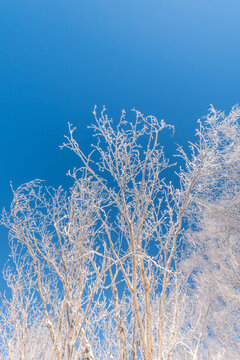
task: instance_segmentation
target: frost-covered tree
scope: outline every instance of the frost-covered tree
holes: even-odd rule
[[[2,296],[0,342],[0,354],[3,359],[81,359],[90,360],[101,359],[130,360],[235,359],[240,355],[239,344],[239,174],[240,170],[239,121],[240,110],[234,107],[228,116],[211,108],[210,114],[199,123],[196,142],[185,151],[179,147],[177,152],[182,168],[172,164],[166,159],[161,142],[161,132],[172,131],[172,127],[152,116],[145,117],[136,110],[134,122],[128,122],[123,113],[118,124],[108,118],[104,109],[99,117],[94,110],[95,123],[92,127],[96,140],[90,155],[84,154],[74,135],[74,128],[69,125],[69,133],[63,146],[75,152],[81,162],[79,168],[69,172],[74,184],[66,193],[62,188],[54,189],[45,187],[43,182],[37,180],[26,184],[13,191],[13,201],[9,212],[3,211],[2,223],[9,228],[11,253],[4,273],[11,295]]]
[[[193,148],[195,164],[200,164],[202,159],[206,159],[201,176],[193,191],[193,199],[188,211],[188,219],[191,223],[185,234],[188,246],[190,245],[189,256],[182,260],[183,271],[189,272],[191,286],[189,300],[192,305],[194,315],[188,315],[188,330],[193,333],[193,346],[192,351],[197,358],[216,359],[237,359],[240,355],[239,341],[240,325],[240,251],[240,229],[239,225],[240,217],[240,128],[239,124],[240,108],[234,107],[228,116],[211,108],[211,112],[200,126],[198,133],[199,141]],[[186,176],[191,172],[192,159],[186,161],[189,165],[187,169]],[[198,330],[193,332],[193,327]]]

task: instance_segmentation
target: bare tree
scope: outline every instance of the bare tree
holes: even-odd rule
[[[119,122],[115,123],[107,116],[104,108],[99,117],[94,110],[95,123],[92,127],[97,140],[90,155],[85,155],[74,137],[74,128],[69,124],[69,133],[63,146],[75,152],[81,161],[80,168],[70,172],[74,185],[67,193],[60,189],[45,188],[41,181],[33,181],[13,191],[14,197],[9,214],[3,212],[2,223],[9,228],[11,251],[11,257],[5,271],[5,277],[11,290],[11,297],[2,296],[1,329],[2,346],[1,353],[4,359],[112,359],[126,360],[217,359],[224,358],[233,359],[239,352],[239,340],[238,336],[239,288],[238,226],[239,212],[239,108],[234,108],[228,117],[212,109],[207,118],[201,122],[197,133],[198,139],[186,152],[181,148],[177,149],[183,168],[174,173],[173,166],[166,158],[161,143],[161,133],[173,127],[151,116],[145,117],[136,110],[134,122],[126,122],[124,111]],[[214,229],[225,229],[213,235]],[[224,314],[226,321],[221,322],[220,318]],[[218,225],[221,217],[225,220]]]
[[[170,358],[174,356],[174,346],[178,323],[178,298],[181,294],[182,285],[179,279],[178,266],[181,250],[180,235],[183,229],[183,218],[191,200],[192,191],[201,174],[201,167],[196,167],[187,178],[180,173],[180,186],[176,190],[171,182],[166,182],[165,177],[170,166],[159,143],[159,136],[161,131],[170,126],[152,116],[146,117],[136,111],[136,122],[127,124],[124,112],[119,123],[113,126],[112,122],[103,111],[100,117],[94,112],[96,122],[93,128],[98,139],[98,143],[94,148],[99,155],[97,164],[92,162],[90,157],[85,156],[73,136],[74,129],[70,128],[70,135],[64,145],[72,150],[79,156],[88,172],[102,187],[109,196],[111,209],[114,213],[114,218],[107,211],[99,211],[99,216],[106,232],[111,257],[116,264],[110,269],[111,285],[115,307],[118,344],[118,354],[122,354],[120,359],[133,358],[143,358],[144,360]],[[172,288],[176,290],[170,316],[167,309],[168,298]],[[124,311],[126,300],[130,305],[130,312]],[[182,152],[182,157],[187,155]],[[122,285],[117,286],[117,282]]]
[[[185,232],[189,254],[182,261],[182,271],[188,273],[191,286],[188,300],[191,304],[192,311],[185,320],[188,329],[192,334],[192,345],[188,344],[196,359],[235,359],[240,357],[239,333],[240,329],[239,305],[240,295],[240,241],[239,235],[240,205],[240,130],[239,123],[240,111],[239,107],[234,107],[228,116],[211,108],[211,112],[200,126],[197,134],[199,138],[198,143],[193,146],[193,158],[187,160],[187,172],[184,176],[188,177],[193,166],[201,163],[201,159],[206,158],[201,176],[193,191],[193,199],[188,211],[189,228]]]
[[[99,239],[102,227],[98,225],[98,218],[95,208],[104,201],[101,195],[101,191],[97,185],[83,177],[71,188],[69,197],[61,188],[56,190],[47,188],[44,194],[41,182],[35,181],[26,184],[14,191],[14,197],[9,215],[3,212],[3,221],[10,230],[10,238],[14,268],[6,267],[5,277],[12,291],[12,297],[10,301],[4,300],[3,304],[7,311],[9,322],[8,328],[12,330],[11,340],[9,349],[4,358],[15,359],[30,359],[32,335],[34,330],[48,333],[46,344],[49,344],[47,352],[41,357],[41,347],[37,348],[35,358],[62,359],[78,359],[82,352],[82,357],[92,359],[90,342],[98,332],[96,316],[104,316],[100,299],[102,295],[102,284],[106,275],[104,256],[104,248],[98,255]],[[22,354],[17,348],[23,346],[23,337],[28,347],[27,353]],[[40,324],[34,325],[40,316]],[[4,333],[8,337],[9,329]]]

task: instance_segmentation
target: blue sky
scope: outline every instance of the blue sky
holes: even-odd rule
[[[59,150],[69,121],[78,127],[80,141],[85,149],[91,141],[87,127],[93,121],[92,111],[95,104],[100,108],[105,104],[113,117],[118,117],[122,108],[128,110],[134,107],[146,114],[156,115],[175,125],[176,129],[175,141],[182,144],[193,137],[197,118],[207,113],[210,102],[219,109],[228,110],[239,101],[240,87],[240,29],[239,24],[240,0],[120,0],[1,0],[0,7],[0,122],[1,130],[0,153],[1,170],[0,183],[0,207],[8,207],[11,201],[10,180],[14,187],[36,178],[45,179],[49,185],[57,186],[67,182],[65,175],[68,169],[79,164],[72,153]],[[7,259],[7,231],[0,229],[0,268]]]

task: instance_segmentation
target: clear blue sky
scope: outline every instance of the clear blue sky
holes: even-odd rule
[[[92,122],[92,111],[95,104],[99,106],[106,105],[113,117],[119,116],[121,108],[130,109],[134,107],[146,114],[157,115],[176,126],[176,142],[183,143],[193,138],[197,118],[207,113],[210,103],[220,109],[229,110],[231,106],[239,102],[240,88],[240,0],[232,0],[54,0],[0,0],[0,122],[1,130],[0,153],[1,170],[0,183],[0,207],[9,206],[11,199],[10,180],[14,187],[35,178],[45,179],[47,184],[56,186],[66,183],[65,172],[77,164],[75,157],[68,152],[59,150],[69,120],[80,129],[80,140],[85,148],[91,140],[85,127]],[[0,229],[0,268],[7,259],[7,231]]]

